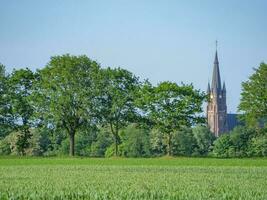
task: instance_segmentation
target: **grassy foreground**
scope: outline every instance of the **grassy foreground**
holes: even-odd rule
[[[122,159],[118,158],[104,159],[80,158],[32,158],[0,157],[0,199],[162,199],[166,200],[171,199],[243,199],[267,199],[267,159],[222,159],[200,158],[166,158],[144,159]]]

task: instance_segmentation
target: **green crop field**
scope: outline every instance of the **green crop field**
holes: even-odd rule
[[[198,199],[267,199],[267,159],[222,159],[200,158],[166,158],[144,159],[125,159],[119,158],[103,159],[81,158],[22,158],[2,157],[0,160],[0,199],[128,199],[186,199],[191,200]]]

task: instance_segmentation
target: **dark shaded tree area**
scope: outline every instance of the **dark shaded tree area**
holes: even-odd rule
[[[229,134],[225,134],[217,140],[205,125],[205,119],[202,115],[202,105],[206,98],[205,94],[194,88],[192,84],[188,85],[184,84],[178,85],[172,82],[163,82],[154,86],[147,80],[142,82],[133,73],[121,68],[102,68],[100,64],[84,56],[65,55],[52,57],[44,68],[33,72],[27,68],[14,71],[10,74],[6,74],[4,65],[0,65],[0,155],[19,155],[52,156],[59,155],[103,157],[117,156],[130,157],[185,156],[247,157],[252,156],[267,156],[267,142],[266,131],[263,127],[256,129],[252,127],[240,127],[235,129]],[[253,121],[250,113],[249,109],[245,114]],[[257,102],[264,102],[261,97]],[[248,86],[243,86],[246,91]],[[264,104],[261,108],[264,112]],[[241,103],[240,108],[244,109]],[[260,119],[265,116],[263,113]]]

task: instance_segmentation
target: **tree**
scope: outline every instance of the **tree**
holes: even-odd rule
[[[197,126],[192,129],[195,140],[196,140],[197,146],[195,153],[195,154],[200,155],[207,155],[211,149],[211,147],[215,139],[215,138],[214,134],[211,133],[208,127],[202,126]]]
[[[94,157],[104,157],[107,149],[111,146],[113,142],[112,140],[112,136],[109,132],[107,128],[101,128],[97,135],[96,141],[93,142],[91,148],[91,153],[90,155]]]
[[[188,127],[194,124],[204,122],[204,118],[200,116],[202,109],[201,107],[205,97],[204,93],[198,92],[200,91],[194,89],[192,85],[185,85],[179,86],[175,83],[169,82],[161,82],[156,88],[146,83],[142,90],[144,91],[142,99],[143,109],[146,113],[145,114],[154,124],[157,129],[166,135],[166,140],[167,154],[172,156],[172,138],[174,133],[184,126]]]
[[[230,139],[233,146],[233,155],[230,156],[234,157],[246,157],[251,156],[251,140],[255,134],[255,131],[252,129],[248,127],[238,126],[239,127],[235,127],[230,133]]]
[[[9,78],[6,74],[5,68],[6,67],[1,64],[0,65],[0,139],[4,138],[8,133],[12,131],[12,121],[11,108],[8,83],[8,78]]]
[[[89,156],[91,155],[92,143],[94,142],[96,135],[95,130],[91,129],[87,129],[89,130],[84,132],[83,131],[78,134],[75,135],[75,155],[82,156]],[[55,152],[49,152],[54,154],[55,155],[66,155],[69,153],[70,149],[70,141],[69,139],[65,137],[61,142],[58,149],[55,149]]]
[[[18,137],[17,144],[17,148],[21,155],[25,155],[25,150],[29,145],[29,140],[31,136],[30,130],[31,124],[31,118],[33,114],[34,110],[32,102],[32,96],[31,96],[33,88],[33,84],[35,80],[35,75],[30,69],[26,68],[27,69],[14,70],[11,75],[9,79],[9,85],[11,101],[12,114],[14,122],[12,123],[16,124],[16,129],[19,131],[17,137]]]
[[[135,121],[136,115],[137,117],[137,112],[135,104],[135,95],[136,91],[139,86],[139,82],[137,77],[136,77],[130,72],[126,70],[119,68],[112,69],[108,68],[102,71],[103,77],[102,87],[101,104],[99,114],[102,118],[102,122],[104,125],[108,125],[113,136],[114,140],[115,151],[115,155],[118,156],[118,147],[120,143],[119,130],[124,127],[131,122]]]
[[[91,60],[85,56],[76,56],[65,55],[61,56],[57,56],[53,57],[45,68],[39,71],[40,75],[39,79],[40,79],[39,83],[36,87],[36,99],[38,103],[38,108],[37,112],[39,113],[40,121],[46,120],[48,126],[59,127],[64,129],[68,133],[70,144],[70,155],[73,156],[75,152],[74,150],[75,140],[75,134],[82,129],[92,126],[96,123],[96,112],[95,112],[97,96],[97,84],[100,68],[99,64]]]
[[[192,132],[192,129],[187,127],[183,127],[178,131],[174,132],[174,133],[172,137],[172,155],[178,155],[187,156],[191,156],[195,150],[197,144]]]
[[[122,148],[122,152],[124,156],[129,157],[146,157],[150,155],[149,135],[149,131],[143,128],[138,127],[138,124],[130,124],[130,125],[125,128],[125,129],[121,131],[122,139],[122,145],[121,143]]]
[[[153,156],[161,156],[166,155],[166,145],[165,136],[162,132],[155,128],[153,128],[150,132],[150,146],[151,150],[150,151]]]
[[[248,125],[250,125],[255,126],[255,125],[260,123],[261,121],[262,120],[267,119],[267,68],[267,64],[263,63],[261,63],[259,67],[260,68],[254,69],[255,73],[250,76],[248,81],[242,83],[242,88],[241,99],[239,107],[239,111],[245,112],[244,113],[244,117]]]

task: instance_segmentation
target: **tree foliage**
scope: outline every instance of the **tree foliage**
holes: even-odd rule
[[[152,85],[146,84],[143,88],[144,92],[143,103],[143,108],[146,112],[145,116],[146,115],[158,130],[165,134],[166,134],[166,140],[167,154],[172,156],[172,138],[174,132],[180,130],[181,127],[186,126],[188,127],[194,124],[198,123],[203,122],[204,118],[199,115],[202,111],[201,106],[205,98],[205,95],[197,90],[194,89],[192,85],[185,85],[179,86],[175,83],[169,82],[161,82],[158,86],[154,87]]]
[[[119,155],[129,157],[140,157],[168,155],[205,155],[210,151],[211,138],[206,130],[192,131],[191,126],[204,122],[204,118],[201,116],[202,104],[205,99],[205,95],[191,85],[182,84],[181,86],[171,82],[163,82],[154,87],[149,81],[141,83],[138,77],[125,69],[117,68],[100,68],[99,64],[85,56],[74,56],[68,55],[54,56],[43,69],[33,72],[27,68],[13,71],[11,75],[7,76],[4,71],[4,67],[0,65],[0,125],[1,131],[5,129],[5,133],[0,135],[4,139],[0,140],[0,154],[38,155],[57,155],[69,153],[73,157],[76,148],[76,155],[83,156],[94,156],[98,157]],[[10,131],[3,126],[11,126]]]
[[[259,67],[256,69],[254,69],[254,73],[250,76],[248,81],[242,83],[242,88],[241,99],[240,103],[239,108],[240,111],[244,112],[244,117],[248,125],[253,125],[251,126],[259,125],[259,123],[262,123],[262,119],[266,121],[267,117],[267,64],[263,63],[261,63]]]
[[[30,130],[32,123],[32,118],[34,110],[33,103],[32,94],[33,90],[33,86],[35,79],[35,75],[30,69],[26,68],[27,69],[14,70],[11,75],[8,82],[10,92],[9,92],[12,111],[13,124],[16,124],[16,128],[18,131],[18,136],[17,134],[18,139],[16,144],[19,152],[23,155],[25,154],[25,149],[29,147],[29,140],[32,135],[30,132]]]
[[[12,131],[12,121],[13,123],[11,112],[12,111],[11,107],[9,91],[8,81],[8,77],[5,70],[5,66],[1,64],[0,65],[0,139],[4,138],[8,133]]]
[[[131,124],[121,131],[122,138],[122,142],[121,149],[123,156],[130,157],[146,157],[150,156],[150,152],[149,135],[149,130],[142,128],[138,127],[138,124]]]
[[[40,75],[40,80],[36,90],[37,90],[38,106],[38,113],[40,113],[42,118],[45,117],[49,126],[61,127],[68,133],[70,141],[70,155],[74,156],[74,141],[75,135],[81,128],[92,126],[96,120],[95,103],[97,94],[96,87],[99,74],[99,64],[91,60],[85,56],[76,56],[64,55],[62,56],[57,56],[53,57],[45,68],[39,71]]]
[[[174,132],[172,139],[172,155],[179,156],[189,156],[193,155],[197,146],[196,139],[195,139],[191,128],[185,127],[183,127],[178,130],[179,131]]]
[[[139,86],[139,82],[137,77],[136,77],[130,72],[126,70],[119,68],[112,69],[108,68],[102,71],[103,77],[101,86],[100,91],[101,89],[101,98],[100,115],[102,119],[102,124],[109,126],[109,127],[114,139],[115,155],[118,156],[118,147],[120,143],[119,130],[124,127],[131,122],[133,122],[137,115],[138,115],[135,104],[135,93]]]
[[[208,153],[212,150],[211,148],[213,143],[216,138],[215,138],[214,134],[211,133],[208,127],[202,126],[197,126],[192,129],[194,137],[196,141],[197,147],[195,150],[195,154],[203,156],[204,155],[208,155]]]

